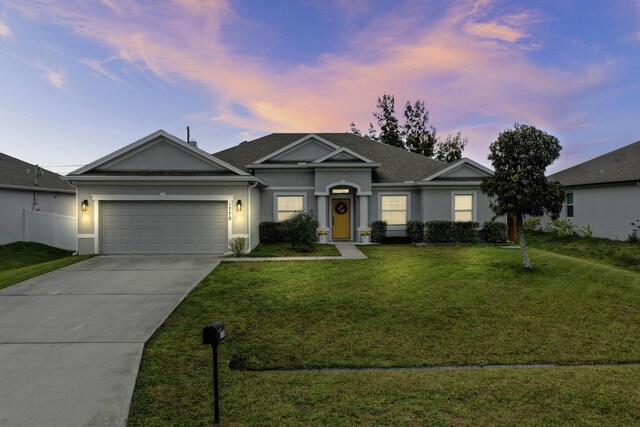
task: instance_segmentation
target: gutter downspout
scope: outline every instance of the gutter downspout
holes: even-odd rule
[[[252,188],[256,188],[258,184],[257,180],[254,184],[248,187],[247,204],[247,216],[248,238],[248,250],[245,252],[249,254],[252,249],[251,242],[251,190]]]

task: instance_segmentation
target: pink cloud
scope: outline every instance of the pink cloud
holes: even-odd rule
[[[28,16],[51,20],[106,47],[121,61],[174,84],[195,83],[211,94],[212,110],[209,119],[253,132],[286,131],[346,131],[352,119],[364,129],[371,120],[377,96],[385,92],[395,94],[399,111],[405,100],[426,99],[434,123],[440,128],[456,130],[469,118],[483,115],[487,124],[482,131],[470,131],[471,143],[485,146],[505,127],[516,121],[531,123],[550,128],[578,126],[570,99],[603,83],[609,72],[607,66],[595,66],[575,72],[537,65],[528,58],[526,50],[518,43],[526,33],[525,29],[537,19],[535,13],[526,11],[487,19],[492,6],[490,0],[453,2],[445,14],[427,24],[410,5],[365,26],[351,37],[342,54],[322,54],[313,61],[286,67],[262,57],[240,53],[225,42],[224,35],[242,20],[226,0],[195,1],[183,0],[142,6],[138,3],[104,0],[99,13],[86,3],[78,0],[62,7],[54,0],[15,3],[14,7]],[[247,113],[237,113],[239,104]]]
[[[66,90],[65,83],[66,74],[64,70],[53,70],[36,62],[35,66],[43,72],[46,80],[51,84],[59,89]]]
[[[465,30],[471,35],[481,37],[501,40],[511,42],[517,42],[525,36],[523,32],[514,28],[494,22],[480,22],[478,23],[470,23],[465,26]]]
[[[0,37],[8,38],[12,36],[12,32],[9,26],[1,21],[0,22]]]

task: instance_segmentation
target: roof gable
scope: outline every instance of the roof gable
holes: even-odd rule
[[[304,137],[297,140],[285,146],[254,162],[254,164],[259,164],[267,162],[312,162],[327,155],[332,152],[339,149],[340,147],[329,141],[314,134],[309,134]]]
[[[443,169],[433,174],[422,179],[422,181],[445,180],[479,180],[485,177],[493,175],[493,171],[468,158],[462,158]]]
[[[373,161],[345,147],[343,147],[330,153],[314,161],[314,163],[333,162],[346,162],[355,163],[360,162],[369,163],[373,163]]]
[[[164,131],[160,130],[152,134],[73,172],[69,175],[79,175],[92,172],[109,173],[123,172],[127,173],[136,172],[148,172],[153,171],[170,172],[231,173],[241,175],[248,175],[247,173],[207,153]]]
[[[313,135],[328,141],[339,148],[346,148],[380,165],[372,171],[372,183],[403,183],[407,181],[415,181],[448,167],[448,165],[433,159],[350,133],[324,133],[314,134],[292,133],[273,133],[229,148],[216,153],[214,155],[240,168],[251,171],[259,161],[267,159],[275,152],[291,146],[295,142]],[[317,166],[326,165],[328,163],[310,163]]]

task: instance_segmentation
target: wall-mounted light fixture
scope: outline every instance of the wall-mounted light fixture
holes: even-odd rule
[[[241,210],[242,212],[242,204],[241,200],[238,200],[236,204],[236,211],[240,212]]]
[[[89,203],[86,199],[82,201],[81,206],[81,210],[84,212],[88,211]]]

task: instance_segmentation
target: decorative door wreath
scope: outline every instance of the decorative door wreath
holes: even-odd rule
[[[334,209],[337,214],[345,214],[347,211],[347,205],[342,202],[340,202],[336,204]]]

